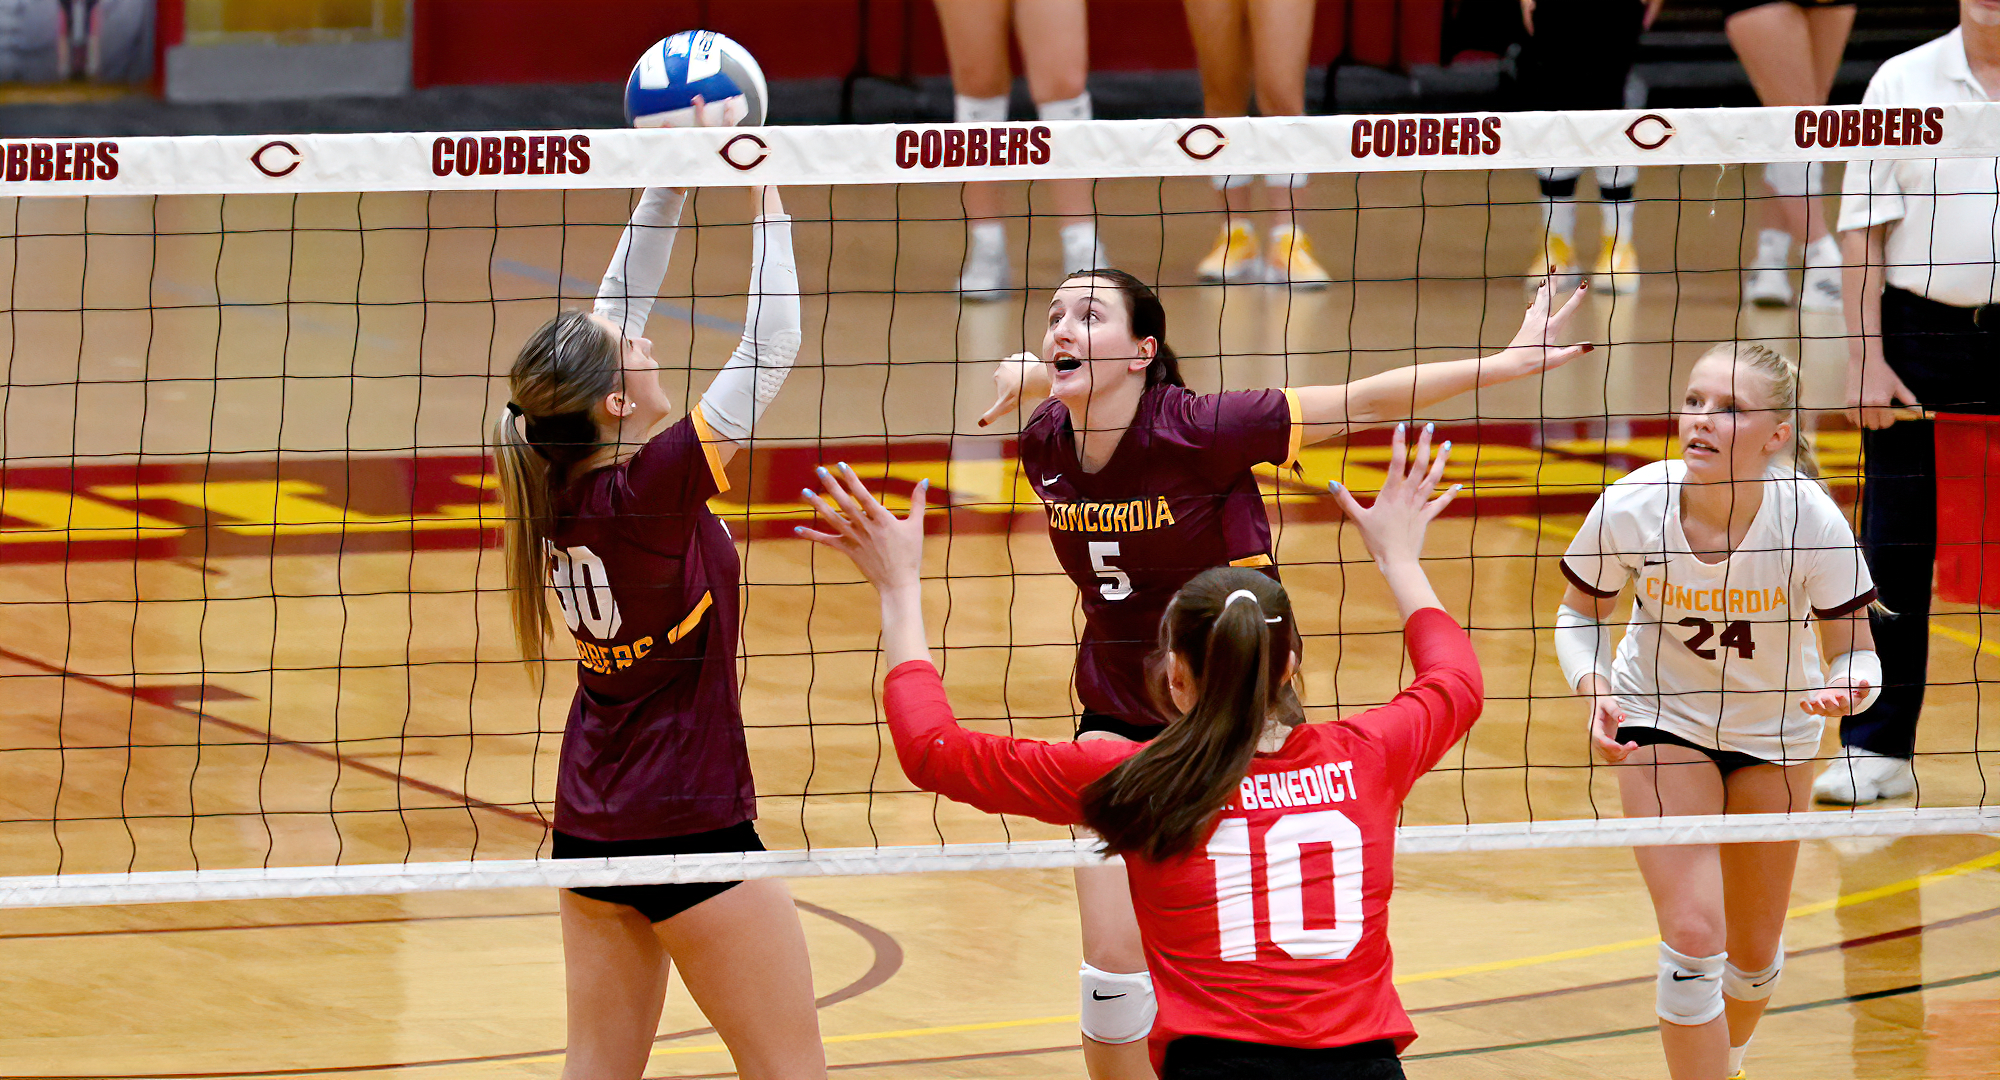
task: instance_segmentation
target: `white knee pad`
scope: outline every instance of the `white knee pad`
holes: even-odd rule
[[[1093,118],[1092,96],[1087,91],[1073,98],[1037,104],[1038,115],[1040,119],[1050,121],[1089,120]]]
[[[1758,971],[1745,972],[1732,963],[1725,964],[1722,984],[1724,993],[1730,998],[1742,1001],[1759,1001],[1769,999],[1780,980],[1785,961],[1785,952],[1781,941],[1774,958],[1770,965]]]
[[[1005,95],[987,98],[979,98],[956,94],[954,101],[954,122],[965,124],[993,124],[1006,122],[1008,117],[1009,98]]]
[[[1776,195],[1782,197],[1803,196],[1811,193],[1811,170],[1808,162],[1778,162],[1764,164],[1763,169],[1764,184]]]
[[[1699,1026],[1715,1019],[1725,1009],[1722,981],[1726,965],[1727,953],[1704,957],[1688,957],[1662,942],[1659,947],[1656,999],[1656,1013],[1663,1021],[1684,1026]]]
[[[1149,972],[1125,973],[1104,972],[1085,962],[1080,968],[1080,1026],[1083,1034],[1094,1041],[1107,1044],[1124,1044],[1136,1042],[1149,1036],[1158,1009]]]

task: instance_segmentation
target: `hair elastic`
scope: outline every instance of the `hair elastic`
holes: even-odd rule
[[[1253,592],[1247,589],[1237,589],[1228,594],[1223,605],[1224,611],[1232,603],[1236,601],[1239,597],[1247,599],[1262,610],[1261,603]],[[1282,622],[1282,617],[1267,617],[1263,620],[1270,625]]]

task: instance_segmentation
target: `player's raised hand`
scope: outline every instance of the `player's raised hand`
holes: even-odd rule
[[[1552,278],[1545,278],[1524,317],[1523,323],[1507,348],[1493,358],[1501,367],[1501,380],[1517,378],[1554,369],[1595,349],[1594,344],[1586,342],[1569,345],[1559,345],[1587,293],[1588,281],[1581,283],[1559,309],[1554,306],[1556,290]]]
[[[803,490],[802,495],[832,531],[824,532],[804,527],[795,528],[795,534],[846,554],[881,593],[920,586],[924,521],[928,480],[920,481],[913,492],[910,514],[898,519],[869,492],[851,467],[841,462],[837,474],[822,466],[817,472],[826,493]]]
[[[1048,376],[1041,360],[1032,352],[1020,352],[1001,361],[994,373],[996,401],[978,420],[978,426],[984,427],[1018,406],[1025,389],[1033,389],[1038,385],[1045,394]]]
[[[1610,763],[1621,762],[1639,747],[1636,742],[1619,742],[1616,732],[1626,723],[1626,717],[1607,680],[1596,674],[1588,674],[1579,680],[1578,693],[1587,696],[1591,703],[1589,730],[1593,747],[1601,758]]]
[[[1801,699],[1801,710],[1810,715],[1825,717],[1838,717],[1848,715],[1855,711],[1870,689],[1869,683],[1864,679],[1840,678],[1827,686],[1810,692]]]
[[[1456,485],[1434,499],[1452,446],[1447,440],[1433,458],[1430,450],[1434,426],[1427,423],[1420,433],[1414,455],[1406,455],[1406,425],[1399,424],[1394,431],[1387,478],[1373,505],[1363,508],[1348,489],[1334,481],[1329,488],[1349,520],[1359,528],[1370,553],[1378,562],[1413,561],[1420,556],[1428,524],[1454,499],[1463,485]]]

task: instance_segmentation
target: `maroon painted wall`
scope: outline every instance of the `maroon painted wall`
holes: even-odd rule
[[[726,33],[753,51],[769,78],[836,77],[849,73],[858,55],[860,5],[871,5],[871,68],[879,74],[901,71],[906,35],[912,75],[946,74],[947,64],[933,0],[415,0],[414,78],[417,85],[621,81],[646,45],[676,31],[703,26]],[[1355,61],[1388,68],[1436,62],[1445,0],[1320,0],[1314,35],[1313,62],[1322,65],[1340,54],[1347,21],[1353,21]],[[1194,54],[1179,0],[1090,0],[1091,62],[1096,70],[1172,70],[1193,68]]]

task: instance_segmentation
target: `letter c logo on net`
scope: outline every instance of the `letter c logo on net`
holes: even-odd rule
[[[1228,144],[1228,137],[1218,128],[1208,123],[1199,123],[1188,128],[1176,141],[1185,154],[1196,160],[1205,161],[1219,154]]]
[[[251,164],[268,177],[277,178],[287,176],[298,168],[303,156],[294,145],[282,140],[273,140],[258,148],[250,157]]]
[[[1677,134],[1676,128],[1666,118],[1655,113],[1647,113],[1634,120],[1623,132],[1635,146],[1643,150],[1655,150],[1663,146]]]
[[[756,135],[746,132],[737,135],[726,142],[718,152],[725,162],[738,171],[748,171],[755,168],[768,158],[769,154],[768,144]],[[750,143],[755,149],[738,149],[739,144]]]

